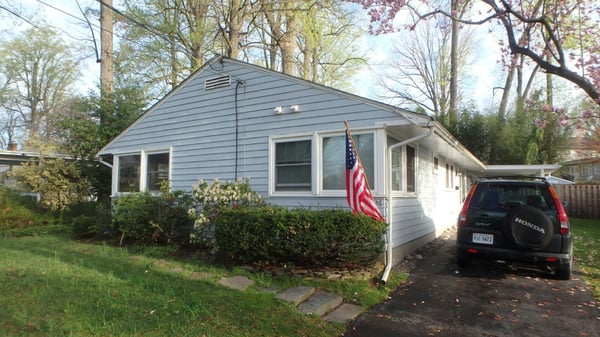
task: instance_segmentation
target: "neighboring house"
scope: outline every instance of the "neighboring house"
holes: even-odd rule
[[[10,177],[9,172],[13,171],[16,167],[22,166],[22,164],[31,161],[37,161],[41,156],[41,154],[37,152],[22,151],[18,150],[15,143],[9,143],[8,150],[0,150],[0,186],[4,186],[17,191],[22,195],[31,197],[39,201],[41,197],[39,193],[29,191],[18,183],[13,177]],[[46,158],[61,158],[67,160],[72,160],[72,157],[59,154],[51,154],[43,156]]]
[[[561,169],[561,173],[566,177],[576,182],[581,183],[600,183],[600,156],[586,158],[573,160],[563,163]]]
[[[173,190],[189,190],[200,180],[249,178],[251,187],[263,196],[266,202],[292,208],[346,208],[344,121],[348,121],[377,204],[392,227],[393,264],[455,223],[461,203],[472,179],[484,172],[485,166],[444,129],[440,124],[428,117],[233,59],[216,56],[146,112],[98,153],[101,159],[113,168],[112,193],[114,197],[128,192],[157,190],[157,183],[168,178]]]

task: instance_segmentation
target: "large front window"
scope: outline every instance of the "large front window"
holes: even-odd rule
[[[312,149],[310,140],[302,140],[298,141],[279,142],[275,144],[275,191],[311,191],[311,179],[312,164],[311,166]]]
[[[340,136],[326,137],[323,138],[322,166],[323,174],[323,190],[344,190],[346,187],[345,174],[346,146],[345,135]],[[368,180],[372,187],[374,183],[374,134],[361,134],[353,136],[355,147],[364,169]]]

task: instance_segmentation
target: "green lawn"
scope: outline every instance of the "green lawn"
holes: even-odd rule
[[[574,241],[574,253],[576,266],[582,273],[587,282],[594,287],[594,296],[600,300],[600,220],[578,219],[570,219]]]
[[[243,292],[229,289],[216,283],[220,278],[245,273],[240,270],[233,271],[196,263],[132,254],[126,249],[103,245],[81,243],[56,235],[0,238],[0,335],[7,336],[231,336],[336,336],[344,331],[344,325],[326,322],[321,318],[303,315],[290,305],[277,299],[271,294],[261,292],[260,288],[274,285],[284,287],[302,283],[338,293],[348,302],[354,302],[367,307],[383,300],[402,279],[395,274],[386,287],[374,286],[367,281],[310,281],[289,277],[275,277],[265,274],[246,274],[257,282],[256,286]],[[209,273],[208,279],[192,280],[188,276],[194,271]],[[172,272],[176,267],[184,272]]]
[[[0,336],[229,336],[339,336],[344,330],[344,325],[327,322],[320,318],[302,315],[292,306],[277,299],[271,294],[261,292],[260,288],[274,286],[282,288],[302,284],[341,294],[347,302],[356,303],[366,308],[385,299],[391,290],[404,279],[405,275],[393,274],[386,287],[376,286],[367,281],[341,281],[307,280],[285,276],[274,276],[220,268],[191,261],[168,259],[160,249],[152,254],[137,254],[123,248],[74,241],[60,235],[44,234],[21,237],[0,237]],[[575,263],[587,282],[596,287],[595,296],[600,299],[600,220],[570,219],[575,240]],[[257,285],[243,292],[229,289],[217,284],[219,278],[245,274],[256,281]],[[189,277],[192,272],[203,272],[211,276],[202,280],[193,280]]]

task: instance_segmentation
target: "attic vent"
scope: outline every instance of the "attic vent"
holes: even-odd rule
[[[205,90],[210,90],[229,86],[231,83],[231,76],[227,75],[228,76],[224,76],[206,79],[205,82],[204,86]]]

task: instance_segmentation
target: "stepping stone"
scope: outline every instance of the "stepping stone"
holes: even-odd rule
[[[311,314],[315,315],[322,316],[339,306],[343,302],[343,298],[341,296],[331,293],[321,291],[316,293],[298,306],[299,311],[305,314]]]
[[[344,303],[328,314],[324,316],[325,320],[330,322],[345,323],[352,320],[358,316],[362,312],[362,308],[357,305],[346,303]]]
[[[232,289],[241,290],[241,291],[245,290],[250,286],[255,284],[256,283],[252,280],[251,280],[244,276],[235,276],[233,277],[219,280],[218,283],[224,286],[228,287]]]
[[[276,298],[289,302],[296,306],[303,302],[311,296],[315,292],[314,288],[305,286],[298,286],[296,287],[292,287],[277,295]]]

